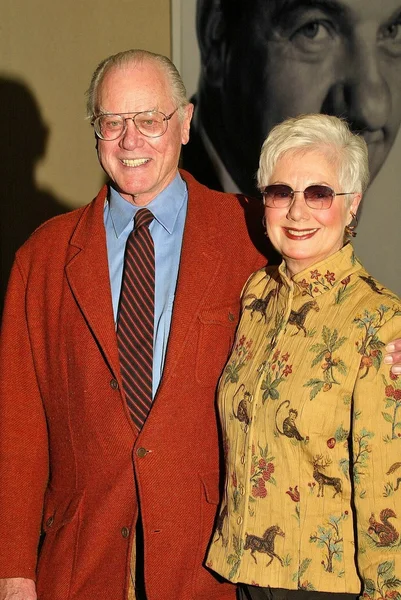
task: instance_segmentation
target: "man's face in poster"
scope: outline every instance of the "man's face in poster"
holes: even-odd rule
[[[249,0],[245,2],[232,2],[239,6],[228,18],[224,11],[215,11],[214,35],[215,39],[209,50],[213,55],[214,80],[218,74],[217,92],[221,109],[210,134],[212,141],[230,173],[242,191],[251,193],[261,145],[271,127],[288,117],[304,113],[321,112],[346,117],[355,131],[361,132],[369,145],[370,165],[372,178],[378,173],[395,139],[401,119],[401,0]],[[202,37],[202,22],[198,15],[198,32]],[[209,16],[209,26],[213,17]]]

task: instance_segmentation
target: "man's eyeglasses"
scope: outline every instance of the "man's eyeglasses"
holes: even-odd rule
[[[354,193],[355,192],[340,193],[336,193],[333,189],[328,186],[322,185],[309,185],[304,191],[294,190],[288,185],[282,184],[275,184],[264,187],[261,191],[264,201],[264,205],[270,208],[286,208],[292,205],[296,193],[303,193],[305,202],[309,208],[320,210],[326,210],[330,208],[335,196],[345,195]]]
[[[159,111],[149,111],[133,112],[117,114],[110,114],[108,113],[100,115],[93,119],[92,124],[97,135],[101,140],[111,141],[117,139],[126,132],[127,126],[127,120],[132,120],[137,130],[146,137],[154,138],[162,136],[167,130],[168,126],[168,122],[178,109],[178,106],[173,112],[167,115]]]

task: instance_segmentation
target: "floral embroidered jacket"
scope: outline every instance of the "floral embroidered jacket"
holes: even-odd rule
[[[401,598],[401,377],[390,374],[389,366],[383,363],[385,344],[401,335],[401,304],[399,298],[383,287],[365,271],[348,244],[335,254],[290,279],[286,276],[284,263],[271,274],[262,269],[251,276],[242,293],[242,315],[234,347],[219,384],[219,404],[226,458],[226,482],[224,498],[207,560],[208,566],[231,581],[279,588],[358,593],[363,589],[367,598]]]

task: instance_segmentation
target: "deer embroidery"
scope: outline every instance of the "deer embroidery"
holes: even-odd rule
[[[296,326],[297,330],[296,333],[292,334],[293,336],[298,334],[301,329],[304,333],[304,336],[307,337],[307,332],[304,325],[305,323],[306,317],[310,310],[314,310],[319,313],[319,308],[315,299],[306,303],[301,307],[299,311],[291,310],[288,321],[289,324]]]
[[[327,457],[324,460],[322,455],[317,455],[312,459],[313,471],[313,477],[318,484],[318,492],[317,497],[324,497],[324,487],[329,486],[333,487],[335,491],[334,490],[333,499],[338,493],[342,494],[342,483],[340,478],[336,477],[332,477],[325,475],[322,471],[328,467],[333,461]]]
[[[246,534],[244,550],[250,550],[255,563],[257,564],[257,560],[254,552],[264,553],[270,556],[270,560],[265,566],[269,566],[272,562],[274,558],[277,558],[283,567],[283,561],[274,551],[274,542],[277,535],[285,537],[284,533],[278,525],[275,525],[268,528],[264,533],[262,537]]]

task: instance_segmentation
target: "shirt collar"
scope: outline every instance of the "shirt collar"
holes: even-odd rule
[[[153,214],[157,222],[170,234],[172,234],[180,211],[187,197],[187,189],[186,184],[178,172],[173,181],[146,206]],[[111,219],[116,236],[119,237],[129,224],[134,218],[137,211],[144,207],[134,205],[127,201],[110,185],[108,201]]]
[[[361,269],[361,264],[355,255],[351,244],[347,243],[340,250],[321,261],[297,274],[290,280],[286,272],[286,266],[284,260],[279,267],[279,272],[282,282],[288,287],[294,289],[294,293],[298,295],[314,298],[323,294],[335,288],[347,287],[350,282],[352,274]]]

